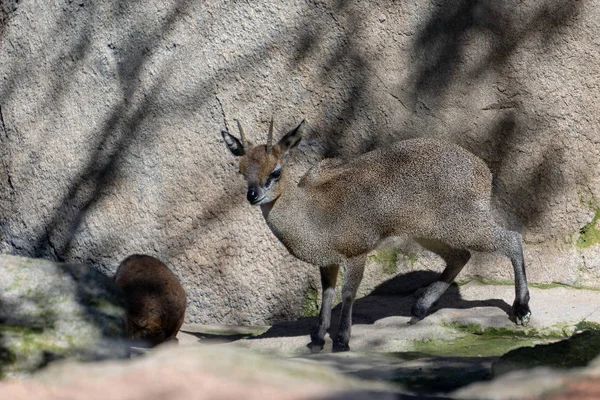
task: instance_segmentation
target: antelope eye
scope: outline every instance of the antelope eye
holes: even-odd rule
[[[281,175],[281,168],[278,168],[270,173],[267,178],[265,184],[267,188],[273,187],[274,183],[278,181]]]
[[[276,180],[280,178],[281,174],[281,169],[277,169],[270,173],[269,178],[273,180]]]

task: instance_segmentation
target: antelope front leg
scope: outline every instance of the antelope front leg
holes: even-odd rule
[[[352,316],[352,309],[357,291],[363,276],[365,262],[367,256],[360,256],[349,260],[343,265],[344,271],[344,282],[342,290],[342,307],[338,332],[333,342],[333,352],[349,351],[349,342],[351,334]]]
[[[339,266],[335,265],[333,266],[320,268],[322,291],[322,301],[318,323],[311,333],[311,341],[308,345],[312,353],[320,352],[323,349],[325,341],[324,339],[327,331],[330,325],[332,304],[335,292],[335,288],[339,269]]]

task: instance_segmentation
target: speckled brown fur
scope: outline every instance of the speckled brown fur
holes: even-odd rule
[[[116,284],[124,294],[127,305],[126,316],[127,333],[130,339],[143,341],[153,346],[169,340],[174,340],[183,322],[187,303],[186,295],[184,290],[177,278],[164,263],[154,257],[143,255],[132,255],[125,259],[118,268],[114,278]]]
[[[483,161],[457,145],[429,139],[415,139],[400,141],[386,148],[372,151],[345,163],[340,160],[325,160],[309,170],[296,187],[286,176],[282,157],[301,140],[301,124],[285,135],[268,155],[264,146],[246,148],[234,137],[223,130],[222,135],[232,153],[241,157],[240,169],[249,185],[248,199],[254,204],[260,204],[266,222],[276,236],[295,257],[320,267],[323,290],[323,301],[318,325],[311,335],[310,347],[314,351],[322,350],[325,335],[330,323],[330,310],[339,267],[343,267],[342,309],[339,329],[333,344],[333,351],[348,350],[353,302],[362,277],[367,254],[390,236],[409,236],[444,258],[448,265],[439,280],[430,285],[415,303],[411,324],[423,319],[431,306],[444,292],[470,258],[469,250],[490,252],[498,251],[511,259],[515,274],[516,299],[513,308],[518,322],[528,323],[530,315],[529,300],[520,234],[503,228],[494,222],[490,206],[492,174]],[[281,167],[281,175],[276,181],[272,173]]]

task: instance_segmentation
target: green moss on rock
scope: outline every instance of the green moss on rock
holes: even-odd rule
[[[585,248],[589,247],[593,245],[600,244],[600,230],[598,227],[598,222],[600,219],[600,209],[595,209],[595,213],[593,218],[591,222],[581,228],[579,237],[577,241],[577,246],[580,248]]]
[[[543,329],[539,329],[532,327],[515,327],[514,329],[503,327],[489,327],[483,328],[482,326],[475,324],[463,324],[451,323],[445,325],[461,332],[471,334],[485,338],[497,338],[501,337],[510,338],[550,339],[559,339],[568,337],[571,332],[569,332],[566,326],[555,326],[551,328]]]
[[[477,324],[466,324],[450,323],[444,325],[455,332],[464,335],[452,340],[426,340],[413,342],[414,351],[434,356],[453,357],[497,357],[516,349],[523,347],[531,347],[535,345],[551,343],[568,337],[579,328],[600,328],[599,324],[589,323],[581,323],[577,327],[572,325],[566,326],[557,325],[546,329],[539,329],[531,327],[524,328],[496,327],[483,327]]]
[[[418,255],[414,253],[407,253],[406,256],[412,268],[412,266],[414,266],[418,258]]]
[[[7,371],[9,371],[14,363],[16,362],[16,356],[14,352],[10,349],[6,347],[2,344],[4,337],[1,331],[0,333],[0,380],[5,378]]]
[[[388,275],[395,275],[397,272],[397,259],[398,257],[396,249],[392,248],[388,248],[384,249],[378,250],[369,256],[369,261],[374,262],[381,266],[384,273]]]
[[[310,287],[305,293],[301,304],[302,312],[303,316],[307,317],[318,316],[319,312],[318,292],[314,288]]]
[[[418,341],[413,341],[414,351],[432,356],[453,357],[478,357],[482,356],[486,357],[499,356],[509,351],[525,346],[532,346],[535,344],[534,340],[526,338],[504,337],[503,336],[495,337],[480,336],[471,334],[463,337],[452,340],[440,340]]]
[[[564,288],[576,289],[576,287],[560,283],[554,282],[550,283],[529,283],[529,287],[531,287],[539,289],[543,289]]]
[[[600,331],[600,324],[595,322],[587,321],[583,321],[579,322],[576,326],[576,330],[579,331],[591,330],[596,331]]]
[[[61,358],[68,352],[69,348],[68,343],[62,343],[55,337],[53,329],[48,329],[37,327],[24,326],[0,324],[0,335],[2,342],[2,348],[0,348],[0,377],[3,377],[9,373],[13,375],[32,371],[44,365],[49,357],[53,359]]]
[[[458,286],[463,286],[468,284],[472,282],[481,283],[479,284],[494,286],[510,286],[514,285],[514,282],[510,281],[499,281],[490,279],[480,276],[474,276],[474,277],[456,282]]]

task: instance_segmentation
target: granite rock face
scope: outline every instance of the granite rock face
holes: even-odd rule
[[[0,255],[0,347],[0,378],[14,378],[28,375],[52,361],[67,358],[88,361],[111,358],[129,357],[129,348],[124,339],[125,331],[124,311],[121,296],[110,279],[89,266],[78,264],[63,264],[42,260]]]
[[[496,2],[487,0],[338,2],[326,1],[199,2],[188,0],[134,2],[71,0],[3,2],[0,17],[0,252],[92,265],[109,275],[128,254],[145,253],[165,261],[182,281],[189,298],[187,321],[256,324],[297,317],[318,288],[317,269],[293,258],[269,231],[258,210],[246,204],[244,182],[218,132],[234,128],[238,117],[255,143],[264,140],[271,114],[279,135],[306,117],[305,139],[287,163],[296,177],[323,157],[351,157],[396,140],[414,137],[433,137],[457,143],[484,159],[493,172],[498,220],[523,233],[529,281],[600,287],[600,167],[599,38],[600,20],[593,0],[570,2],[536,0]],[[363,294],[396,274],[422,269],[441,270],[441,262],[410,243],[395,255],[373,253],[362,289]],[[475,255],[459,278],[477,275],[499,281],[513,280],[509,260],[495,255]]]

